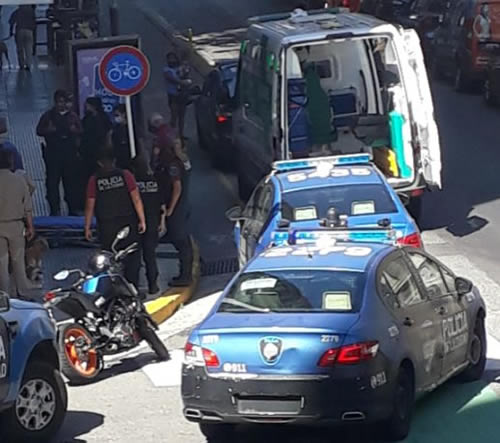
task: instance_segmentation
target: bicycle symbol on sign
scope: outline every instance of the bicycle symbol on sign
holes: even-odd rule
[[[136,80],[141,77],[142,71],[140,67],[133,65],[131,66],[129,60],[124,63],[120,63],[114,62],[113,67],[107,72],[107,76],[110,81],[114,83],[119,82],[123,77],[127,78],[131,80]]]

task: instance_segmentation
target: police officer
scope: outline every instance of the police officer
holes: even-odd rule
[[[143,202],[146,221],[146,230],[141,237],[141,241],[142,257],[144,261],[146,269],[146,275],[150,294],[158,294],[160,290],[158,286],[158,277],[159,275],[156,257],[156,251],[158,244],[159,234],[166,232],[166,208],[162,198],[162,194],[159,182],[148,166],[147,160],[142,155],[138,155],[132,162],[136,182]]]
[[[174,277],[169,284],[171,286],[186,286],[190,284],[192,280],[193,250],[190,236],[186,228],[188,216],[187,197],[186,193],[184,189],[186,172],[182,161],[177,157],[173,148],[165,148],[160,151],[159,158],[159,164],[157,172],[157,176],[164,191],[164,201],[166,206],[167,230],[166,241],[172,243],[179,253],[180,267],[180,273],[178,277]]]
[[[116,168],[112,150],[106,149],[101,152],[98,159],[99,171],[88,180],[85,214],[85,236],[88,241],[92,240],[91,227],[91,221],[95,211],[99,238],[103,249],[109,250],[119,231],[127,225],[130,229],[130,234],[125,241],[129,244],[139,241],[139,234],[143,234],[146,230],[146,224],[143,205],[135,179],[129,171]],[[138,251],[128,256],[125,262],[125,278],[137,287],[139,278],[140,264],[140,255]],[[118,248],[125,247],[119,243]]]

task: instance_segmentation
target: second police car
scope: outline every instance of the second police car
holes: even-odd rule
[[[418,226],[407,211],[401,200],[382,174],[371,162],[371,154],[356,154],[352,155],[335,156],[316,159],[283,161],[274,163],[272,172],[257,185],[244,210],[237,206],[227,211],[226,216],[235,223],[234,236],[241,266],[276,240],[276,231],[292,228],[318,228],[320,220],[326,218],[329,211],[334,212],[340,224],[344,216],[348,227],[356,229],[363,227],[369,228],[388,222],[395,230],[399,243],[419,247],[423,246]]]
[[[465,278],[457,277],[448,268],[421,249],[381,243],[338,242],[322,228],[318,240],[294,245],[295,234],[289,237],[289,243],[269,248],[252,260],[234,277],[204,321],[192,331],[186,345],[182,374],[182,394],[185,418],[200,424],[201,431],[210,439],[229,432],[239,423],[334,424],[349,421],[380,423],[390,439],[399,440],[408,436],[414,400],[457,374],[464,380],[478,380],[483,373],[486,359],[485,304],[477,289]]]

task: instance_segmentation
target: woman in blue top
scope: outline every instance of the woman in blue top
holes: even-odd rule
[[[171,128],[178,128],[180,136],[183,137],[184,119],[186,108],[183,98],[182,89],[191,85],[193,80],[181,77],[180,66],[180,61],[176,54],[170,51],[166,56],[166,61],[167,63],[163,70],[165,79],[171,116],[170,123]]]

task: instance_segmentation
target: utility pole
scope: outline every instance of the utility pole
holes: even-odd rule
[[[112,36],[116,36],[119,35],[119,17],[118,4],[117,0],[112,0],[111,5],[109,11],[111,34]]]

